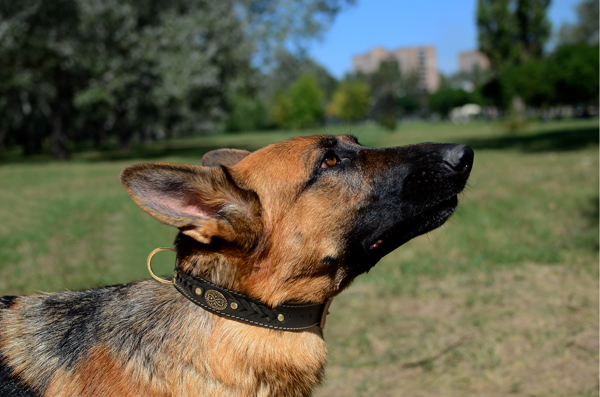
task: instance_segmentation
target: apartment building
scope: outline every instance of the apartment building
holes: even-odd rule
[[[376,71],[383,60],[394,59],[398,62],[401,74],[407,74],[411,72],[417,71],[419,77],[419,81],[423,89],[430,93],[435,91],[439,88],[440,82],[440,77],[437,68],[436,48],[432,46],[417,46],[400,48],[390,51],[382,47],[375,47],[365,53],[354,56],[352,60],[354,71],[368,74]]]
[[[470,73],[477,69],[481,71],[488,70],[490,67],[490,63],[488,58],[481,52],[477,50],[469,51],[460,52],[458,55],[459,71],[466,73]]]

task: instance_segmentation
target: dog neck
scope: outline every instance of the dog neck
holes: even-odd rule
[[[332,298],[317,304],[305,304],[285,303],[271,308],[260,301],[253,299],[242,294],[219,286],[202,277],[194,277],[176,269],[174,273],[173,283],[176,289],[190,301],[208,311],[219,316],[261,327],[287,331],[301,331],[317,326],[322,330],[325,325],[326,317],[329,313],[328,311]]]
[[[247,289],[248,284],[259,285],[255,283],[241,282],[255,275],[247,264],[255,261],[232,245],[217,241],[209,246],[199,243],[187,236],[180,233],[175,242],[177,255],[173,283],[178,291],[188,299],[205,310],[222,317],[261,327],[282,330],[295,331],[304,330],[315,327],[323,328],[332,294],[309,300],[297,300],[288,296],[287,299],[267,288],[263,288],[261,293]],[[244,257],[244,263],[236,262]]]

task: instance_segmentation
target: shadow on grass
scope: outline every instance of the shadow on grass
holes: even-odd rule
[[[183,143],[175,139],[158,142],[154,142],[145,146],[139,145],[126,150],[112,149],[76,149],[71,152],[72,160],[80,162],[86,162],[123,161],[141,159],[150,161],[167,157],[178,157],[199,159],[207,152],[225,147],[243,149],[253,151],[263,146],[259,144],[252,145],[247,142],[239,145],[234,144],[220,145],[205,141],[200,139],[195,141],[187,141]],[[6,156],[4,158],[0,157],[0,166],[24,163],[32,163],[41,164],[58,162],[51,155],[47,153],[30,156],[24,156],[17,154]]]
[[[198,159],[208,152],[212,150],[223,148],[223,145],[208,144],[204,142],[194,142],[183,146],[176,141],[171,142],[167,141],[133,149],[125,151],[112,150],[104,152],[102,154],[86,158],[86,160],[91,162],[96,161],[111,161],[124,160],[141,159],[152,160],[167,157],[186,157]],[[249,146],[244,144],[244,147],[238,147],[235,145],[226,145],[230,148],[236,148],[245,149]],[[252,151],[260,147],[251,148]]]
[[[501,135],[493,137],[466,139],[464,143],[468,144],[474,149],[519,150],[525,152],[567,151],[580,149],[590,145],[598,145],[599,141],[599,133],[598,128],[592,127],[582,127],[539,133],[528,133],[525,135]]]
[[[597,236],[598,229],[600,225],[600,197],[597,195],[589,198],[584,204],[580,211],[581,216],[586,220],[586,224],[587,228],[586,232],[590,237],[590,245],[594,251],[598,251],[600,248],[600,243]]]
[[[157,159],[168,157],[175,157],[199,159],[206,152],[224,147],[244,149],[252,151],[260,148],[271,142],[289,138],[289,136],[274,135],[270,137],[266,135],[257,140],[252,134],[229,135],[226,139],[222,139],[225,135],[206,136],[168,140],[142,145],[136,145],[128,150],[118,150],[113,148],[101,149],[94,149],[88,146],[74,147],[72,151],[73,160],[85,162],[95,162],[120,160],[124,161],[142,159],[151,161]],[[598,145],[599,139],[597,127],[582,126],[572,127],[544,132],[536,131],[513,135],[501,134],[489,137],[466,137],[459,140],[463,143],[468,144],[476,150],[480,149],[501,150],[518,150],[528,153],[548,151],[564,151],[580,149],[590,145]],[[57,161],[47,153],[26,157],[15,151],[0,153],[0,166],[18,163],[48,163]]]

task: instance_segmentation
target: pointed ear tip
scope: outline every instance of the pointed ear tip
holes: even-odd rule
[[[148,169],[150,164],[146,163],[142,163],[140,164],[136,164],[128,166],[120,172],[120,180],[122,184],[126,187],[128,187],[137,174],[141,173],[144,169]]]
[[[210,151],[204,154],[202,158],[202,165],[206,167],[229,166],[234,166],[244,158],[250,154],[248,150],[223,148]]]
[[[122,184],[125,185],[125,184],[129,177],[131,172],[130,169],[130,167],[127,167],[120,172],[120,176],[119,177]]]
[[[157,168],[161,168],[170,167],[174,166],[174,164],[164,163],[139,163],[137,164],[129,165],[122,170],[120,176],[128,176],[143,170],[149,170]]]
[[[126,185],[129,181],[137,169],[139,168],[138,165],[133,165],[125,168],[120,172],[120,180],[123,185]]]

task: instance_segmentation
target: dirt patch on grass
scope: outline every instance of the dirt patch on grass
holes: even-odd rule
[[[449,275],[438,281],[419,280],[419,287],[413,296],[400,296],[369,283],[357,284],[334,302],[326,333],[330,354],[326,383],[317,396],[507,396],[570,396],[598,395],[598,277],[594,271],[562,265],[526,265],[517,269],[505,269],[491,273]]]

